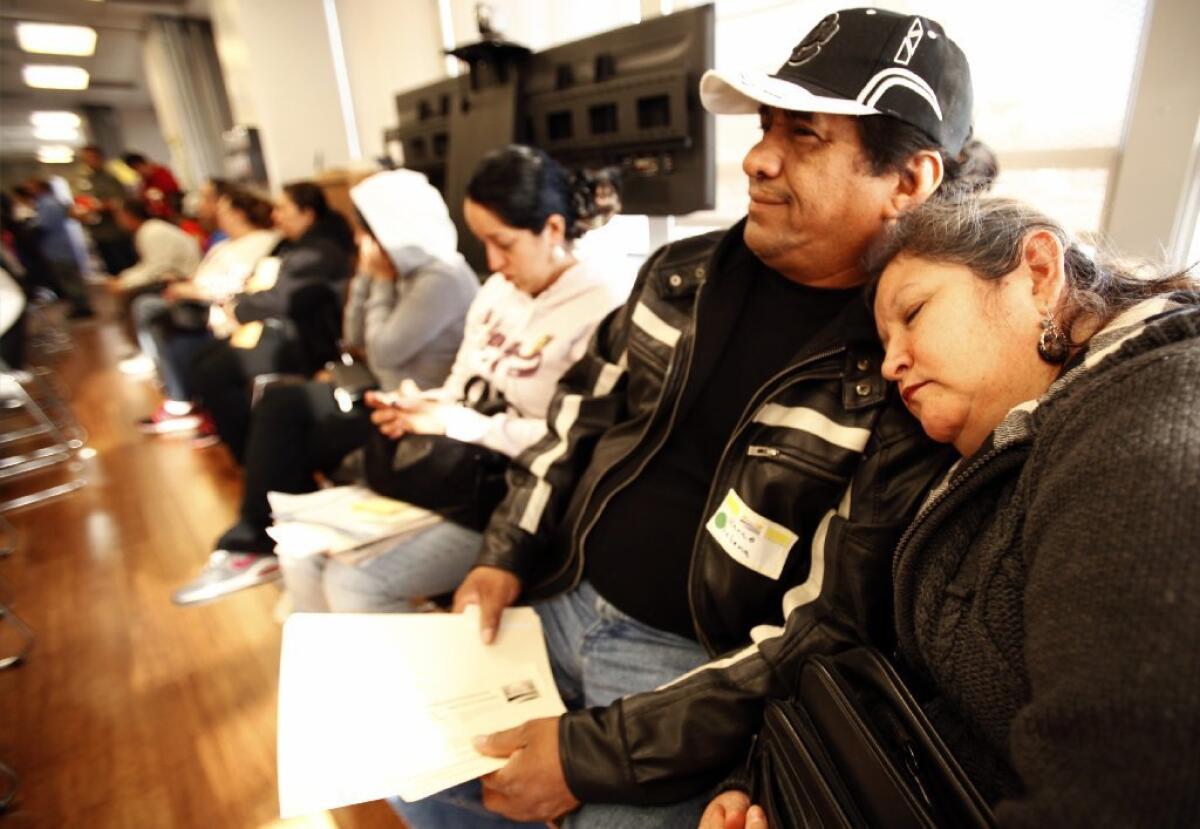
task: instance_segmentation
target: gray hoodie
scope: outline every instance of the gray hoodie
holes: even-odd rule
[[[423,388],[440,386],[449,373],[462,338],[467,310],[480,287],[476,276],[456,250],[457,234],[441,196],[420,174],[406,169],[377,173],[352,189],[352,198],[396,268],[399,276],[393,282],[360,273],[352,279],[345,309],[344,338],[349,345],[364,349],[369,365],[385,390],[394,388],[407,377]]]

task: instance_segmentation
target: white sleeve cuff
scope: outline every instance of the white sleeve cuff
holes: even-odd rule
[[[454,406],[448,410],[445,423],[447,436],[460,441],[481,444],[484,436],[492,423],[490,418],[464,406]]]

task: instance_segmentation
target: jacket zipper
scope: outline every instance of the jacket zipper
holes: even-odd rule
[[[1010,447],[992,449],[972,462],[964,471],[954,473],[952,479],[938,495],[923,506],[903,534],[897,544],[892,563],[892,584],[895,585],[898,572],[898,565],[903,553],[922,523],[926,520],[935,508],[941,504],[954,492],[963,486],[968,479]]]
[[[793,452],[775,447],[756,445],[750,445],[746,453],[748,457],[763,458],[776,463],[797,469],[833,483],[841,483],[842,479],[830,472],[821,468],[814,463]]]
[[[694,324],[687,348],[688,352],[681,378],[678,383],[680,393],[676,395],[668,422],[659,441],[643,458],[635,470],[607,494],[573,543],[580,555],[571,585],[572,589],[581,582],[585,564],[585,544],[588,535],[611,500],[634,480],[663,446],[670,435],[690,373],[695,353],[696,332]],[[668,381],[678,377],[679,372],[671,373],[673,360],[668,365],[659,401],[641,436],[609,469],[614,469],[625,461],[642,444],[652,426],[659,407],[667,396]],[[693,317],[698,320],[699,304],[707,281],[698,285],[692,308]],[[605,476],[601,475],[596,479],[588,493],[584,508]]]

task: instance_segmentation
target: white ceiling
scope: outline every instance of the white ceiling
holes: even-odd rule
[[[41,142],[34,139],[28,113],[37,110],[78,110],[82,105],[109,105],[122,109],[146,109],[152,106],[144,81],[142,66],[142,39],[150,17],[158,15],[208,18],[207,0],[24,0],[0,0],[0,153],[11,156],[31,154]],[[90,58],[28,54],[21,50],[16,41],[15,24],[22,21],[86,25],[96,29],[98,36],[96,51]],[[89,89],[82,91],[62,91],[31,89],[21,79],[21,67],[29,63],[78,65],[88,70],[91,77]]]

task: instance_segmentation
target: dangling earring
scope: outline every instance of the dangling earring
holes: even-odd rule
[[[1065,362],[1069,353],[1069,345],[1066,337],[1054,318],[1052,312],[1048,311],[1041,323],[1042,330],[1038,341],[1037,350],[1039,357],[1047,363],[1057,365]]]

